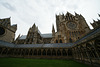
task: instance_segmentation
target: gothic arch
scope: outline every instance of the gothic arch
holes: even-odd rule
[[[22,50],[22,55],[26,54],[25,53],[25,49]]]
[[[32,55],[33,51],[31,48],[30,51],[29,55]]]
[[[41,55],[41,49],[38,50],[38,55]]]
[[[12,53],[12,49],[10,49],[9,48],[8,55],[11,55]]]
[[[21,49],[18,49],[18,55],[20,55],[21,51]]]
[[[58,48],[57,53],[58,54],[56,55],[61,56],[61,52]]]
[[[63,56],[66,56],[67,54],[64,48],[62,51]]]
[[[25,49],[25,55],[28,55],[28,51],[29,53],[28,49]]]
[[[100,39],[96,39],[94,43],[94,44],[98,51],[98,52],[100,56]]]
[[[62,43],[62,40],[60,38],[60,43]]]
[[[86,45],[87,53],[88,53],[90,57],[95,58],[93,57],[97,57],[94,51],[95,50],[91,44],[90,43],[86,43]]]
[[[72,56],[72,50],[70,49],[68,49],[68,56]]]
[[[46,55],[46,50],[44,49],[42,53],[42,55]]]
[[[34,49],[34,55],[37,55],[37,49]]]
[[[47,55],[51,56],[51,50],[49,48],[47,51]]]
[[[56,40],[56,43],[58,43],[58,40]]]
[[[52,51],[52,55],[55,56],[56,56],[56,50],[54,48]]]

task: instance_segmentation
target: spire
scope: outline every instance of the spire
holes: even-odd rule
[[[55,32],[54,25],[53,23],[52,26],[52,32]]]
[[[20,33],[17,38],[15,39],[19,39],[20,37]]]
[[[35,22],[32,27],[33,28],[35,28],[36,27]]]
[[[94,18],[93,21],[94,22],[95,22]]]
[[[52,26],[52,37],[55,37],[55,31],[53,23]]]
[[[78,15],[74,10],[75,15],[77,16]]]
[[[94,24],[90,22],[91,26],[92,25]]]

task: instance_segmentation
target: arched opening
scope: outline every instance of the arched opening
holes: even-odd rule
[[[49,49],[48,48],[47,55],[51,56],[51,50]]]
[[[22,55],[24,55],[25,49],[22,50]]]
[[[70,38],[69,37],[69,42],[72,43],[72,39]]]
[[[28,49],[25,49],[25,55],[28,55],[28,51],[29,53]]]
[[[44,49],[42,53],[42,55],[46,55],[46,50]]]
[[[32,55],[33,52],[31,48],[29,55]]]
[[[12,49],[10,49],[9,48],[8,55],[11,55],[12,53]]]
[[[60,43],[62,43],[62,40],[60,38]]]
[[[70,49],[68,49],[68,56],[72,56],[72,50]]]
[[[17,53],[17,49],[14,49],[14,55],[15,55],[19,54]]]
[[[35,48],[34,53],[34,55],[37,55],[37,50]]]
[[[38,55],[41,55],[41,49],[38,50]]]
[[[56,43],[58,43],[58,40],[56,40]]]
[[[61,52],[58,48],[57,52],[57,56],[61,56]]]
[[[56,56],[56,52],[53,48],[52,52],[52,56]]]
[[[21,53],[21,49],[18,49],[18,55],[22,54]]]
[[[96,55],[95,50],[93,47],[90,43],[86,43],[86,45],[87,51],[90,57],[93,58],[97,57],[97,53]]]
[[[78,38],[79,40],[79,37]]]
[[[64,48],[62,51],[63,56],[66,56],[67,54]]]

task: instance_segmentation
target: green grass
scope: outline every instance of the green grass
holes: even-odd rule
[[[90,66],[80,63],[70,60],[55,60],[41,59],[31,59],[17,58],[0,58],[0,67],[88,67]]]

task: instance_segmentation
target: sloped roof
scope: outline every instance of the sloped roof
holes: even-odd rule
[[[52,33],[48,33],[50,34],[41,34],[41,37],[46,38],[52,38]]]
[[[57,43],[53,44],[19,44],[14,47],[17,48],[34,48],[38,47],[39,48],[65,48],[63,47],[67,48],[65,47],[70,47],[74,44],[72,43]]]
[[[40,33],[41,37],[46,38],[52,38],[52,34],[50,33],[48,34],[41,34]],[[26,39],[27,35],[23,35],[18,39]]]
[[[63,48],[70,47],[74,44],[72,43],[60,43],[48,44],[16,44],[18,45],[15,44],[3,41],[0,40],[0,46],[5,47],[20,48],[38,48],[36,47],[41,48]]]
[[[22,35],[19,39],[26,39],[26,35]]]
[[[15,44],[7,42],[0,40],[0,46],[9,47],[14,47],[15,45]]]

